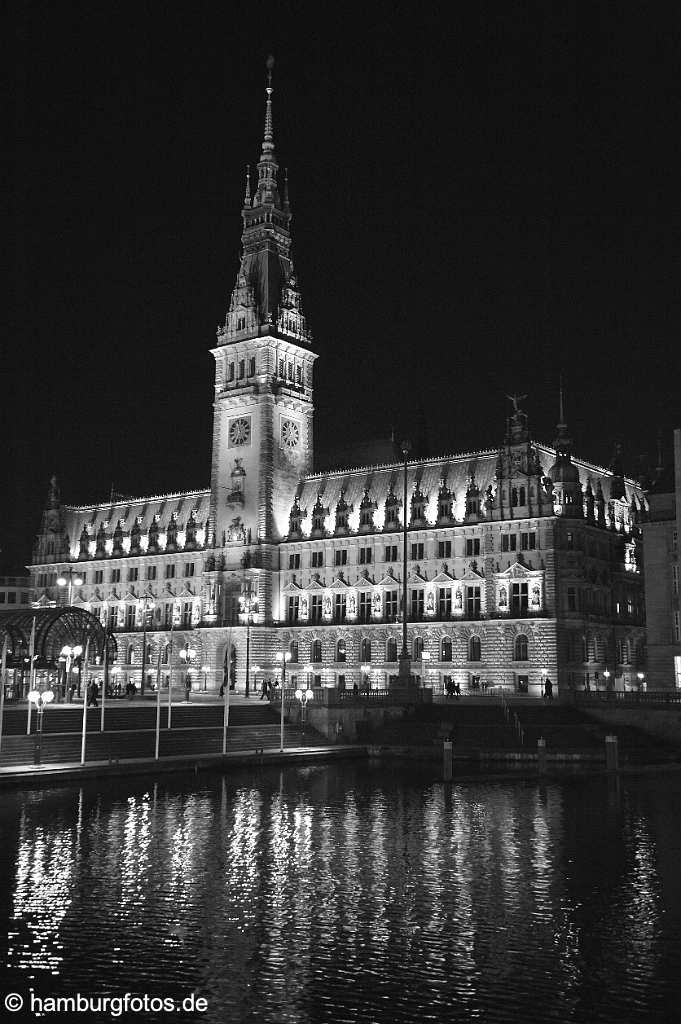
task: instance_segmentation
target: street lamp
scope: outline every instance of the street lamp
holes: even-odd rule
[[[639,691],[645,691],[644,679],[645,681],[645,673],[640,670],[637,674],[637,678],[639,687]]]
[[[305,731],[306,711],[307,702],[315,696],[312,689],[308,688],[307,690],[297,689],[295,692],[296,699],[298,699],[301,705],[301,726],[303,735]]]
[[[605,680],[606,692],[610,691],[609,690],[609,682],[611,675],[610,671],[606,668],[603,673]]]
[[[72,666],[76,659],[82,655],[83,649],[81,645],[70,646],[65,644],[61,651],[61,656],[65,662],[65,701],[71,703],[71,689],[70,682]]]
[[[280,729],[280,751],[284,751],[284,693],[286,673],[286,665],[291,659],[291,651],[277,652],[275,656],[277,662],[280,662],[282,667],[281,688],[281,706]]]
[[[63,588],[68,586],[67,603],[68,607],[72,605],[72,598],[73,586],[80,587],[84,581],[80,573],[72,568],[68,568],[58,577],[56,582],[59,587]]]
[[[189,694],[191,690],[191,679],[190,675],[191,671],[191,665],[196,656],[196,650],[190,647],[188,641],[184,648],[179,651],[181,661],[187,666],[185,680],[185,689],[187,701],[189,702]]]
[[[410,683],[411,671],[411,665],[407,642],[408,607],[407,602],[407,573],[408,515],[407,507],[408,499],[407,474],[408,457],[412,447],[410,441],[404,440],[402,444],[402,451],[404,459],[403,476],[403,574],[402,597],[402,647],[399,662],[399,674],[400,686],[406,686]]]
[[[423,669],[425,678],[425,685],[428,686],[428,678],[427,674],[430,669],[429,663],[432,657],[430,652],[421,650],[421,657],[422,663],[425,662],[425,665],[423,665]]]
[[[367,691],[367,696],[371,689],[371,681],[370,677],[371,665],[367,663],[363,663],[360,667],[362,674],[362,689]]]
[[[260,670],[260,666],[256,664],[251,665],[251,670],[253,677],[253,682],[257,689],[257,675]],[[261,698],[262,700],[262,693]]]
[[[30,691],[28,695],[29,702],[36,705],[37,713],[37,723],[38,745],[36,753],[36,763],[41,764],[42,735],[44,706],[52,702],[55,696],[50,688],[42,692],[35,690]]]

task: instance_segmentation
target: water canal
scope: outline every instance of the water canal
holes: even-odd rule
[[[148,1008],[145,1012],[54,1014],[41,1019],[240,1022],[316,1024],[460,1021],[662,1022],[676,1018],[681,985],[681,776],[649,776],[617,782],[580,779],[558,784],[466,782],[445,787],[428,770],[347,764],[194,779],[121,780],[108,784],[0,795],[2,992],[22,995],[26,1009],[2,1020],[36,1020],[37,997],[133,995],[177,1000],[202,997],[201,1012]]]

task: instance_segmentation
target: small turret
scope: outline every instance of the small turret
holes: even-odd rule
[[[556,514],[571,517],[582,517],[584,513],[582,491],[578,468],[572,463],[572,452],[573,442],[569,434],[564,414],[562,380],[560,390],[560,413],[555,442],[556,459],[548,473],[553,485],[554,499],[554,507]]]

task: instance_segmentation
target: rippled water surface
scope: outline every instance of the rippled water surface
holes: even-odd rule
[[[1,923],[4,966],[1,991],[30,996],[145,994],[155,998],[205,997],[206,1012],[149,1011],[117,1019],[146,1021],[293,1022],[571,1021],[644,1022],[679,1019],[681,962],[681,778],[668,776],[616,782],[582,780],[553,785],[463,783],[449,787],[410,767],[386,768],[350,764],[158,783],[135,780],[0,796]],[[105,1014],[61,1013],[44,1020],[110,1020]],[[0,1014],[0,1020],[37,1019],[33,1016]]]

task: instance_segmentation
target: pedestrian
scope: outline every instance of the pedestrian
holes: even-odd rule
[[[261,691],[260,700],[266,699],[268,695],[268,681],[264,676],[261,682]]]
[[[553,685],[550,678],[546,677],[545,682],[544,691],[544,695],[545,699],[549,700],[553,700]]]
[[[220,698],[224,698],[225,687],[224,682],[224,680],[220,687],[220,691],[219,692]]]
[[[188,703],[190,702],[191,684],[191,680],[188,674],[185,681],[186,702]]]
[[[343,726],[342,722],[339,718],[335,725],[335,733],[336,743],[340,743],[342,741],[343,731]]]
[[[457,681],[454,686],[454,693],[457,699],[461,696],[461,694],[460,683]]]

